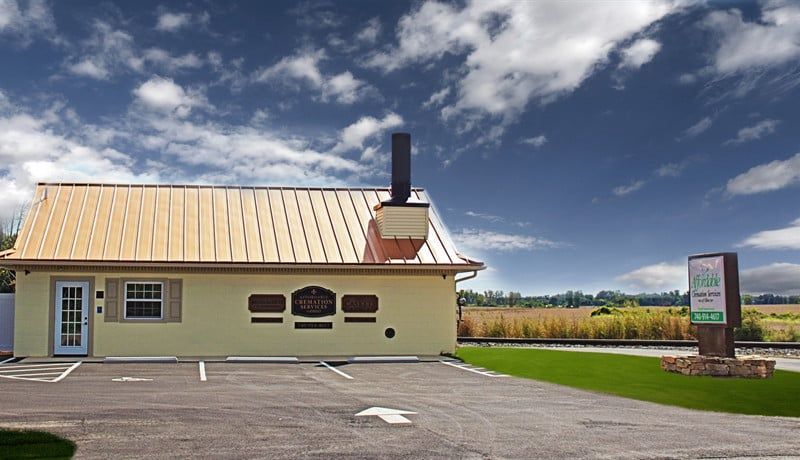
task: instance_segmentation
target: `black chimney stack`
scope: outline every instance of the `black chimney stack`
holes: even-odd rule
[[[411,173],[410,169],[411,157],[411,142],[409,133],[392,133],[392,166],[391,201],[395,203],[403,203],[407,202],[410,196],[411,188]]]

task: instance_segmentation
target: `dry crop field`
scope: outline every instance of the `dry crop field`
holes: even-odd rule
[[[685,313],[681,314],[681,307],[641,307],[620,309],[614,315],[590,316],[597,307],[565,308],[514,308],[492,307],[469,307],[464,309],[463,320],[459,326],[459,335],[478,337],[573,338],[644,339],[694,339],[694,332]],[[744,306],[745,312],[751,309],[756,310],[760,315],[746,314],[746,331],[741,331],[743,340],[800,341],[800,305]],[[783,315],[778,317],[769,315]]]

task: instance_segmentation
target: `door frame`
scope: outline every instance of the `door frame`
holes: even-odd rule
[[[50,276],[50,283],[49,319],[48,336],[48,356],[53,357],[55,354],[54,340],[55,334],[55,318],[56,282],[89,282],[89,289],[87,295],[89,296],[88,303],[87,350],[86,356],[93,356],[93,333],[95,309],[95,277],[63,276]]]

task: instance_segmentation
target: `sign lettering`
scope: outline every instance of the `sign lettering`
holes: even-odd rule
[[[292,293],[292,315],[311,317],[319,317],[333,315],[336,313],[336,295],[333,291],[317,286],[308,286]]]
[[[725,284],[724,257],[720,256],[689,258],[690,306],[690,319],[693,324],[727,324],[726,312],[727,310]]]
[[[344,295],[342,298],[342,311],[348,313],[375,313],[378,309],[378,297],[374,295]]]
[[[284,295],[278,294],[252,294],[248,299],[248,309],[252,312],[263,312],[276,313],[285,311],[286,307],[286,299]]]

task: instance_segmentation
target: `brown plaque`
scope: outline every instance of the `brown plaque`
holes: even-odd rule
[[[308,286],[292,293],[292,314],[295,315],[309,317],[318,317],[334,315],[336,311],[336,295],[333,291],[317,286]]]
[[[294,322],[295,329],[332,329],[333,325],[332,322]]]
[[[252,317],[251,319],[251,323],[283,323],[283,318],[277,317]]]
[[[248,300],[248,307],[250,312],[264,312],[275,313],[284,312],[286,308],[286,299],[284,295],[278,294],[252,294]]]
[[[349,313],[377,313],[379,301],[377,295],[344,295],[342,298],[342,311]]]
[[[345,317],[344,321],[346,322],[344,323],[375,323],[377,318],[373,317]]]

